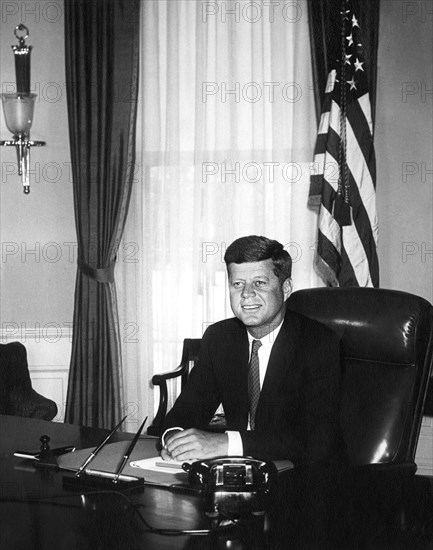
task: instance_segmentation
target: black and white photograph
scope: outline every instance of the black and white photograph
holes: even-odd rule
[[[0,547],[10,550],[388,550],[433,549],[433,0],[0,0],[0,244]]]

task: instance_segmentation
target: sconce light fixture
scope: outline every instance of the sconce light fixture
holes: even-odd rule
[[[19,42],[19,46],[12,46],[15,58],[16,84],[16,93],[2,93],[1,96],[6,126],[13,135],[11,140],[0,141],[0,146],[13,146],[16,148],[18,167],[18,173],[21,177],[23,186],[24,194],[30,193],[29,163],[30,161],[30,148],[33,146],[44,146],[46,142],[40,141],[34,141],[30,140],[30,130],[32,125],[34,113],[34,107],[37,94],[30,93],[30,57],[32,46],[26,46],[25,41],[28,38],[29,32],[26,26],[21,23],[15,27],[14,33]],[[17,34],[25,32],[22,35]]]

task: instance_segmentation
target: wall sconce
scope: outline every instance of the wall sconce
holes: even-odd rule
[[[34,113],[34,106],[37,94],[30,93],[30,55],[32,46],[26,46],[25,41],[28,38],[29,32],[26,26],[21,23],[15,27],[14,33],[19,42],[19,46],[12,46],[15,57],[15,62],[17,93],[2,93],[1,96],[6,126],[13,135],[11,140],[0,141],[0,146],[13,146],[16,148],[18,167],[18,173],[21,177],[23,186],[24,194],[30,193],[29,163],[30,163],[30,148],[33,146],[44,146],[46,142],[40,141],[34,141],[30,140],[30,130],[32,125]],[[24,31],[25,35],[20,36],[17,34]]]

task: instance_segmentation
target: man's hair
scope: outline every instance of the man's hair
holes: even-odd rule
[[[278,241],[261,236],[252,235],[239,238],[229,245],[225,253],[224,258],[227,267],[232,263],[239,264],[249,262],[257,262],[271,259],[273,263],[273,271],[281,283],[291,276],[292,260],[290,255]]]

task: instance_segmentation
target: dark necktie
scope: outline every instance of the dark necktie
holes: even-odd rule
[[[262,344],[259,340],[253,340],[252,345],[252,350],[248,373],[248,393],[249,401],[250,423],[251,430],[255,430],[255,415],[260,393],[260,378],[259,363],[258,350]]]

